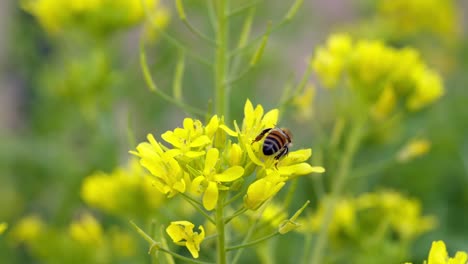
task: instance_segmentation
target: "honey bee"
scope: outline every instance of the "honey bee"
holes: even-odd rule
[[[291,144],[292,140],[291,141],[292,135],[289,129],[283,128],[266,128],[253,140],[252,144],[259,141],[267,134],[267,135],[263,143],[262,150],[264,155],[268,156],[275,155],[274,159],[278,161],[282,157],[288,154]]]

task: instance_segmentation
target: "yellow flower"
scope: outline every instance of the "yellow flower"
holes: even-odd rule
[[[34,240],[38,238],[45,230],[45,226],[42,220],[37,216],[32,215],[21,219],[11,231],[13,237],[15,241],[19,243],[24,242],[29,242]]]
[[[161,138],[176,148],[173,151],[175,156],[181,154],[189,160],[195,158],[202,156],[206,153],[203,149],[206,145],[211,144],[211,141],[209,136],[205,134],[202,123],[198,120],[194,120],[190,118],[185,118],[183,124],[183,128],[177,128],[173,131],[168,131],[161,135]]]
[[[281,189],[285,184],[286,178],[281,177],[276,170],[267,176],[256,181],[249,185],[246,195],[244,197],[244,203],[245,207],[249,209],[254,210],[258,209],[263,203],[272,197],[281,190]]]
[[[103,231],[101,226],[97,220],[93,216],[89,214],[85,214],[77,221],[71,223],[69,229],[70,236],[75,240],[88,245],[95,245],[97,246],[103,244]]]
[[[163,195],[156,191],[153,185],[150,177],[138,163],[136,159],[132,159],[128,168],[118,168],[110,174],[100,172],[92,174],[83,181],[81,192],[82,199],[89,205],[103,210],[109,213],[134,216],[147,215],[155,209],[160,206],[163,201]],[[127,195],[120,195],[124,193]]]
[[[345,70],[347,66],[348,61],[350,53],[352,49],[352,43],[351,39],[348,35],[342,34],[335,34],[329,37],[326,47],[319,47],[315,53],[311,63],[314,69],[320,77],[323,83],[326,88],[332,88],[336,86]]]
[[[8,227],[8,224],[5,222],[1,222],[0,225],[0,235],[3,234]]]
[[[199,192],[201,188],[201,190],[204,194],[203,199],[203,203],[204,207],[208,210],[214,209],[218,201],[219,189],[225,190],[229,188],[221,183],[227,183],[235,181],[243,175],[244,169],[240,166],[236,166],[230,167],[220,173],[216,173],[219,167],[219,152],[216,148],[212,148],[207,151],[204,166],[204,168],[201,175],[195,178],[192,183],[192,186],[194,190]]]
[[[371,114],[374,119],[378,121],[380,121],[386,119],[391,113],[394,109],[396,105],[397,99],[396,94],[393,88],[389,85],[387,85],[383,90],[376,102],[373,106],[371,110]]]
[[[468,259],[468,256],[466,252],[460,252],[462,251],[457,252],[454,258],[450,258],[448,255],[445,243],[442,241],[434,241],[432,244],[429,254],[428,259],[428,264],[466,264]]]
[[[159,143],[155,140],[153,135],[148,134],[147,138],[149,142],[140,143],[137,147],[137,151],[130,151],[130,153],[140,157],[140,164],[150,172],[154,176],[156,180],[154,184],[159,191],[169,197],[172,197],[180,192],[185,192],[186,186],[191,181],[188,177],[188,173],[183,170],[178,162],[174,157],[176,155],[180,153],[180,150],[172,151],[164,151]]]
[[[292,104],[295,106],[297,112],[296,119],[303,122],[311,120],[311,119],[313,115],[313,106],[316,92],[315,88],[316,87],[311,84],[309,84],[304,90],[302,94],[298,96],[294,97]]]
[[[398,153],[397,156],[397,160],[400,162],[407,162],[428,153],[431,147],[431,142],[425,139],[413,139],[405,145]]]
[[[166,231],[173,241],[175,243],[178,245],[187,247],[191,254],[195,258],[199,258],[200,245],[203,240],[205,236],[205,232],[203,226],[199,226],[200,233],[193,232],[194,226],[191,222],[185,221],[173,221],[166,229]]]

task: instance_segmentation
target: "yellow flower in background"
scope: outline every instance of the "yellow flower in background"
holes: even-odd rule
[[[323,83],[326,88],[332,88],[336,86],[340,80],[345,69],[349,61],[349,57],[352,50],[352,41],[349,35],[343,34],[334,34],[329,37],[325,46],[317,48],[317,49],[313,58],[311,64],[314,69],[321,78]]]
[[[408,162],[429,152],[431,147],[431,142],[425,139],[413,139],[405,145],[398,153],[396,158],[400,162]]]
[[[214,209],[217,203],[219,194],[219,189],[225,190],[229,188],[222,184],[232,182],[243,176],[244,170],[241,166],[236,166],[230,167],[220,173],[217,172],[219,165],[218,161],[219,159],[219,152],[216,148],[212,148],[207,151],[204,166],[204,168],[201,175],[195,178],[192,183],[192,188],[197,192],[203,192],[203,204],[206,210],[210,210]]]
[[[126,0],[71,0],[67,1],[57,0],[23,0],[22,5],[23,9],[36,17],[39,22],[47,32],[54,35],[65,32],[71,27],[82,28],[86,31],[91,32],[104,33],[113,31],[140,23],[145,20],[145,11],[150,14],[152,25],[161,28],[166,27],[169,16],[167,10],[159,4],[160,0],[146,0],[142,1]]]
[[[109,213],[122,215],[137,216],[146,215],[150,213],[161,205],[164,199],[163,195],[154,187],[153,182],[150,177],[138,163],[134,158],[127,168],[118,168],[109,174],[101,172],[92,174],[83,181],[81,191],[81,197],[88,205],[105,211]]]
[[[398,105],[404,105],[408,111],[420,110],[438,100],[444,93],[444,89],[442,80],[438,73],[428,67],[420,57],[419,52],[410,48],[395,49],[378,40],[356,40],[350,49],[346,48],[347,53],[333,53],[329,42],[338,35],[332,35],[329,39],[326,46],[318,48],[316,54],[312,59],[314,69],[323,85],[327,88],[337,86],[339,78],[344,78],[351,87],[353,92],[363,99],[371,106],[369,110],[372,116],[377,120],[387,119]],[[339,66],[335,66],[329,61],[340,61]],[[325,59],[323,54],[327,54],[330,58]],[[343,35],[340,39],[346,39]]]
[[[85,214],[80,217],[80,219],[71,223],[69,227],[69,233],[72,239],[84,244],[89,245],[93,245],[97,246],[102,245],[104,237],[102,228],[100,224],[91,214]]]
[[[12,228],[11,233],[14,240],[18,243],[28,242],[36,240],[39,236],[45,232],[45,225],[43,221],[38,216],[32,215],[23,218],[18,221]]]
[[[1,222],[0,225],[0,235],[4,233],[8,227],[8,224],[5,222]]]
[[[341,234],[346,234],[349,236],[358,235],[357,231],[372,233],[376,231],[375,229],[384,225],[397,235],[400,240],[405,241],[409,241],[413,240],[422,234],[434,228],[436,224],[435,218],[431,216],[423,216],[420,202],[414,199],[408,198],[399,193],[394,191],[386,190],[372,193],[366,193],[354,198],[343,198],[338,201],[334,215],[331,221],[329,232],[329,236],[334,239],[339,239]],[[315,232],[319,230],[323,220],[324,214],[324,206],[328,201],[325,199],[320,201],[317,211],[312,215],[301,220],[303,226],[302,231]]]
[[[203,226],[199,226],[200,233],[193,231],[195,225],[188,221],[173,221],[166,229],[166,231],[173,241],[175,243],[178,245],[187,247],[191,254],[195,258],[199,258],[200,244],[204,240],[205,236],[205,232]]]
[[[393,0],[391,1],[383,0],[378,1],[377,18],[379,22],[386,26],[386,29],[392,37],[408,37],[419,34],[433,34],[445,38],[452,38],[457,37],[460,32],[459,23],[459,17],[456,5],[456,1],[450,0]]]
[[[137,251],[137,246],[136,248],[137,243],[134,238],[130,234],[117,229],[111,231],[110,236],[111,243],[113,252],[114,252],[120,256],[126,257],[133,256]]]
[[[429,254],[427,262],[427,264],[466,264],[468,260],[468,256],[467,252],[464,252],[460,251],[456,252],[455,257],[451,258],[448,255],[445,243],[442,241],[434,241],[432,244]]]
[[[297,114],[296,116],[297,120],[302,122],[309,121],[312,119],[313,115],[313,106],[316,93],[316,90],[314,85],[310,84],[304,89],[303,93],[293,98],[293,100],[292,104],[296,109]]]
[[[186,191],[187,184],[189,184],[188,174],[182,169],[180,165],[174,157],[179,151],[174,152],[168,151],[164,151],[159,143],[155,139],[153,135],[148,134],[147,138],[149,142],[140,143],[137,147],[137,151],[130,151],[130,153],[140,157],[140,164],[150,172],[155,178],[155,185],[158,190],[169,197],[172,197],[178,193]]]

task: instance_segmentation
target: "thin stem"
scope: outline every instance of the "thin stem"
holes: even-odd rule
[[[216,8],[217,20],[216,41],[218,45],[217,45],[215,53],[215,62],[214,66],[215,78],[214,82],[215,84],[215,95],[216,113],[220,116],[227,116],[226,113],[227,107],[226,103],[227,99],[226,94],[226,90],[227,84],[226,80],[227,70],[227,66],[229,62],[227,55],[228,29],[228,19],[226,15],[227,0],[217,0],[215,8]]]
[[[154,92],[162,98],[167,101],[174,104],[184,110],[193,114],[200,116],[204,116],[205,111],[191,106],[182,102],[182,101],[176,99],[170,96],[163,91],[158,88],[155,83],[151,75],[147,62],[146,52],[143,37],[143,35],[140,40],[140,66],[142,70],[145,81],[150,90],[150,91]]]
[[[178,40],[165,31],[160,29],[159,26],[154,23],[155,20],[152,18],[152,14],[148,11],[145,1],[141,0],[145,13],[146,18],[148,23],[164,38],[170,43],[176,47],[180,49],[187,50],[187,55],[188,55],[196,60],[202,64],[203,64],[210,67],[213,65],[212,64],[201,56],[193,52]]]
[[[232,17],[230,16],[235,16],[253,7],[254,7],[264,0],[255,0],[257,1],[252,1],[238,8],[231,11],[227,16]]]
[[[338,170],[336,178],[334,181],[329,199],[326,204],[324,216],[322,219],[322,225],[312,251],[312,259],[310,263],[322,263],[322,259],[327,241],[328,231],[330,224],[334,214],[336,205],[345,184],[351,168],[354,157],[356,153],[362,137],[362,132],[364,124],[365,123],[357,120],[350,132],[348,140]]]
[[[159,248],[158,250],[166,253],[171,255],[175,258],[191,263],[200,264],[215,264],[212,262],[208,262],[195,260],[181,255],[164,248]]]
[[[188,196],[184,194],[182,194],[182,197],[189,203],[199,212],[209,221],[214,224],[216,224],[215,220],[208,215],[198,204],[198,203],[193,200],[193,199]]]
[[[275,236],[280,234],[279,231],[277,231],[271,234],[256,240],[243,244],[226,248],[226,251],[231,251],[237,249],[248,247],[258,244],[271,238]]]
[[[237,210],[234,214],[230,216],[225,219],[225,224],[228,224],[231,220],[240,215],[249,209],[245,208],[247,207],[242,206],[239,210]]]
[[[219,264],[223,264],[227,263],[226,257],[225,242],[225,232],[224,211],[224,201],[226,193],[225,192],[221,192],[218,199],[217,203],[216,212],[216,227],[218,236],[217,239],[217,263]]]
[[[239,192],[239,193],[235,195],[224,204],[224,206],[226,206],[230,204],[238,199],[244,195],[244,192]]]

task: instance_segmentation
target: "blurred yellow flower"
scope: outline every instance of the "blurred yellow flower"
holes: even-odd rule
[[[134,255],[137,251],[136,247],[137,243],[133,237],[129,234],[120,230],[117,229],[112,231],[110,234],[111,243],[113,252],[114,252],[120,256],[127,257]]]
[[[175,243],[178,245],[187,247],[191,254],[195,258],[199,258],[200,245],[205,237],[205,232],[203,226],[199,226],[200,233],[193,232],[194,226],[191,222],[185,221],[173,221],[166,229],[166,231],[173,241]]]
[[[425,139],[412,139],[398,152],[397,157],[397,161],[402,162],[408,162],[429,152],[431,147],[431,142]]]
[[[69,233],[72,239],[84,244],[89,245],[100,246],[103,242],[103,232],[102,228],[100,224],[91,214],[85,214],[80,217],[80,219],[71,223],[69,227]]]
[[[466,264],[468,260],[468,256],[467,252],[458,251],[455,255],[455,257],[451,258],[448,255],[445,243],[442,241],[434,241],[432,244],[429,254],[428,259],[428,264]]]
[[[149,214],[155,209],[161,205],[164,199],[161,193],[153,186],[153,182],[150,177],[143,169],[136,160],[132,160],[127,168],[118,168],[110,174],[100,172],[92,174],[83,181],[81,192],[82,199],[89,205],[103,210],[109,213],[127,216],[140,216]]]
[[[61,33],[72,27],[82,28],[89,32],[97,32],[101,33],[110,32],[140,23],[145,19],[145,9],[151,15],[152,25],[162,28],[166,25],[169,17],[166,9],[159,4],[159,0],[146,0],[142,1],[124,0],[72,0],[68,1],[56,0],[24,0],[21,6],[35,17],[48,33],[53,34]]]
[[[398,105],[405,105],[407,110],[413,111],[421,109],[439,99],[445,93],[442,80],[438,73],[429,68],[422,60],[416,50],[409,48],[395,49],[378,40],[357,40],[350,48],[346,48],[347,53],[341,53],[333,52],[329,42],[338,37],[332,34],[326,46],[318,48],[316,54],[312,59],[312,63],[319,78],[325,87],[333,87],[337,85],[340,78],[344,78],[358,96],[365,99],[370,106],[371,116],[378,120],[382,120],[388,117]],[[341,63],[331,63],[337,61]],[[342,35],[340,38],[345,39]]]
[[[457,36],[460,30],[458,21],[459,17],[457,12],[456,1],[452,0],[394,0],[390,1],[384,0],[378,1],[377,19],[386,27],[386,29],[392,37],[401,37],[399,38],[410,37],[419,34],[431,34],[439,36],[443,38],[452,38]]]
[[[8,224],[5,222],[1,222],[0,225],[0,235],[4,233],[8,227]]]
[[[303,93],[293,98],[293,102],[292,103],[293,105],[296,109],[297,114],[296,115],[296,119],[299,121],[305,122],[306,121],[310,121],[313,115],[313,106],[316,92],[315,87],[314,85],[310,84],[309,85],[305,87]]]
[[[36,239],[45,231],[45,226],[42,220],[38,216],[32,215],[24,218],[20,219],[16,225],[12,228],[11,233],[14,240],[18,243],[34,241]]]

